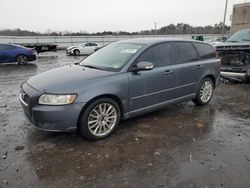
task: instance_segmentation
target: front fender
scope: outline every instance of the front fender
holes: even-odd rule
[[[102,95],[112,95],[118,98],[119,98],[120,101],[122,105],[123,111],[125,114],[128,110],[128,77],[127,73],[122,73],[124,74],[119,74],[114,76],[110,76],[99,79],[89,81],[88,85],[81,88],[78,92],[78,96],[76,102],[86,103],[93,99]]]

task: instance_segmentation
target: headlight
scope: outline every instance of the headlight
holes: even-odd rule
[[[38,103],[40,104],[47,105],[64,105],[73,103],[77,96],[78,95],[72,94],[74,95],[70,94],[63,95],[49,94],[44,94],[40,96],[39,99]]]

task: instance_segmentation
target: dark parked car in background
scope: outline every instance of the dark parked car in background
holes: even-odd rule
[[[12,62],[16,62],[19,64],[26,64],[29,62],[27,61],[32,61],[36,60],[36,52],[32,49],[26,48],[18,45],[8,44],[0,44],[0,63]]]
[[[216,50],[221,58],[222,65],[221,70],[221,76],[224,78],[232,80],[241,81],[249,80],[250,78],[250,29],[244,29],[246,30],[241,30],[232,35],[225,43],[220,43],[216,45]]]
[[[80,63],[62,67],[42,73],[32,77],[22,84],[20,94],[20,99],[24,112],[37,128],[41,130],[52,131],[74,131],[79,130],[87,139],[96,140],[106,137],[112,133],[118,126],[121,119],[126,119],[157,110],[162,108],[169,104],[192,100],[198,105],[204,105],[208,103],[212,97],[214,89],[218,83],[220,72],[220,60],[216,57],[216,53],[211,45],[200,42],[180,40],[155,39],[135,39],[113,43],[99,50],[85,59]]]

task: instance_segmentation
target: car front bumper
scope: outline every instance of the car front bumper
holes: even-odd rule
[[[44,131],[57,132],[73,132],[77,131],[78,119],[85,104],[86,103],[75,103],[67,105],[55,106],[41,105],[37,104],[38,95],[37,97],[32,97],[29,91],[25,90],[25,94],[26,93],[31,96],[28,102],[23,99],[21,93],[19,99],[21,103],[24,113],[28,119],[32,122],[35,127],[39,129]],[[30,86],[25,86],[26,88]],[[28,89],[32,89],[31,87]]]
[[[66,50],[66,54],[69,55],[73,55],[73,53],[74,55],[73,50]]]
[[[225,70],[221,71],[221,77],[226,79],[238,81],[246,81],[250,79],[250,67],[248,67],[246,71],[242,72],[232,71],[227,71]]]

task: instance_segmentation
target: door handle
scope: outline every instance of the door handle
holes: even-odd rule
[[[173,73],[174,72],[170,70],[166,70],[164,73],[164,75],[168,75]]]
[[[196,69],[200,70],[203,66],[202,65],[198,65],[197,64]]]

